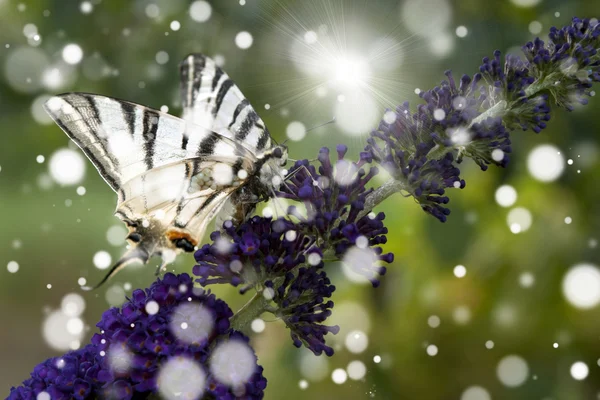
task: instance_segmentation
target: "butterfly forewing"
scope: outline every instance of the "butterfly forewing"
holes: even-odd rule
[[[240,90],[223,70],[212,59],[200,54],[191,54],[180,63],[181,85],[181,92],[183,111],[183,118],[216,132],[225,132],[250,150],[257,154],[271,148],[273,144],[268,129]]]

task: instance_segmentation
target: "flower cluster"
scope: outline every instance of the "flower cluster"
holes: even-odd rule
[[[42,392],[48,393],[52,399],[81,399],[102,397],[118,399],[145,398],[156,392],[171,399],[170,393],[180,392],[191,398],[198,398],[202,395],[217,399],[261,399],[266,385],[261,366],[256,365],[256,357],[242,334],[231,330],[229,319],[233,314],[226,303],[200,288],[194,288],[192,277],[186,274],[178,275],[167,273],[162,280],[158,280],[145,291],[135,289],[130,299],[120,308],[106,310],[97,326],[101,331],[93,336],[91,343],[78,351],[68,353],[62,357],[49,359],[36,367],[28,380],[20,387],[11,389],[9,399],[34,399]],[[238,358],[222,357],[232,345],[243,350]]]
[[[499,50],[490,58],[486,57],[473,79],[465,74],[457,85],[450,72],[446,73],[447,79],[434,89],[419,94],[425,103],[418,106],[415,113],[410,112],[408,102],[400,106],[394,112],[388,111],[378,129],[372,132],[362,158],[379,163],[419,202],[424,210],[443,222],[450,211],[445,205],[449,200],[445,193],[446,188],[462,188],[465,184],[456,165],[465,157],[472,158],[484,171],[490,163],[506,167],[511,150],[509,132],[519,128],[540,133],[550,119],[550,97],[557,105],[572,110],[575,103],[586,104],[585,96],[590,96],[592,83],[600,81],[600,25],[596,19],[575,19],[570,25],[561,29],[553,28],[550,33],[550,41],[546,44],[539,38],[523,47],[526,59],[509,55],[503,60]]]

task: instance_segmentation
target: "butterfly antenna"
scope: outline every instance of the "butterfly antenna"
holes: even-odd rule
[[[146,252],[138,248],[133,248],[135,249],[130,250],[123,255],[108,272],[105,276],[99,283],[92,287],[88,286],[81,286],[81,289],[85,291],[89,291],[97,289],[100,287],[121,270],[130,264],[137,261],[142,263],[146,263],[148,259]]]
[[[310,132],[311,131],[319,128],[330,124],[335,123],[336,119],[335,115],[332,119],[326,122],[319,125],[313,127],[307,130],[306,132]]]

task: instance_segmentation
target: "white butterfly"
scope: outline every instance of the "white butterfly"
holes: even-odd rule
[[[119,196],[115,215],[125,222],[129,230],[128,241],[131,247],[111,269],[97,287],[103,283],[125,266],[134,261],[145,263],[154,255],[161,255],[164,265],[172,261],[178,252],[195,250],[209,223],[228,202],[234,219],[241,220],[257,202],[269,196],[277,189],[283,178],[283,167],[287,160],[287,147],[275,144],[263,122],[235,84],[210,58],[197,54],[186,56],[180,65],[183,118],[178,118],[144,106],[103,96],[83,93],[69,93],[53,97],[45,105],[46,111],[92,162],[104,179]]]

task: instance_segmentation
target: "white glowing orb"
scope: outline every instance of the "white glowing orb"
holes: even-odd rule
[[[495,345],[493,341],[489,340],[487,342],[486,340],[485,347],[488,349],[493,349]]]
[[[530,23],[528,28],[529,28],[530,33],[537,35],[541,33],[543,28],[543,24],[538,21],[535,20]]]
[[[581,381],[582,380],[586,379],[589,373],[589,367],[583,362],[580,361],[573,363],[570,369],[570,373],[573,378],[573,379]]]
[[[87,1],[83,1],[80,5],[80,11],[84,14],[90,14],[93,10],[93,6],[91,2]]]
[[[293,141],[299,141],[303,139],[306,135],[307,131],[305,125],[302,123],[298,121],[294,121],[290,123],[289,123],[286,129],[286,133],[288,138]]]
[[[454,48],[455,44],[455,38],[450,34],[446,32],[442,32],[429,38],[429,48],[432,54],[437,57],[442,58],[447,56],[451,53]]]
[[[36,397],[36,400],[51,400],[51,397],[49,393],[45,391],[41,391]]]
[[[456,35],[460,38],[463,38],[467,36],[468,34],[468,28],[464,26],[458,26],[455,31]]]
[[[18,272],[19,268],[19,264],[15,261],[10,261],[9,263],[8,261],[7,268],[8,272],[13,273],[14,273]]]
[[[355,136],[365,135],[373,129],[378,123],[381,116],[379,107],[370,95],[366,94],[360,94],[360,90],[346,95],[343,102],[336,102],[334,109],[334,114],[336,118],[336,125],[345,133]]]
[[[346,382],[348,377],[347,373],[344,369],[338,368],[333,371],[331,375],[332,381],[337,384],[342,384]]]
[[[432,344],[427,346],[426,351],[429,356],[436,356],[438,353],[438,347],[435,345]]]
[[[528,170],[532,177],[543,182],[550,182],[559,178],[563,172],[565,167],[565,161],[561,152],[557,147],[547,144],[536,146],[529,154],[527,161]]]
[[[331,77],[333,81],[347,87],[357,86],[365,83],[370,75],[370,70],[368,61],[364,58],[353,55],[347,55],[335,59],[331,66]]]
[[[519,7],[526,8],[530,8],[535,6],[539,4],[542,0],[511,0],[511,2],[515,5]]]
[[[195,343],[201,343],[209,338],[214,328],[214,317],[210,309],[201,304],[195,303],[184,303],[180,305],[172,312],[169,326],[172,333],[180,340],[188,344]]]
[[[563,294],[568,302],[575,307],[581,309],[589,309],[597,306],[600,302],[600,271],[597,266],[590,264],[583,263],[574,266],[569,270],[563,279],[562,286]]]
[[[460,325],[464,325],[468,323],[471,319],[471,313],[470,309],[466,306],[457,306],[453,311],[453,318],[456,323]]]
[[[119,285],[113,285],[107,289],[105,295],[105,299],[109,305],[114,306],[120,306],[126,299],[126,295],[124,289]]]
[[[145,311],[150,315],[154,315],[158,313],[159,309],[160,308],[158,303],[156,301],[152,300],[145,304]]]
[[[381,360],[381,356],[377,355],[376,354],[373,358],[374,363],[378,364],[380,363],[382,359]]]
[[[364,363],[358,360],[353,360],[355,361],[350,362],[347,367],[346,370],[349,378],[353,380],[360,380],[364,378],[366,374],[366,367]]]
[[[508,207],[513,206],[517,199],[517,192],[513,186],[507,185],[502,185],[496,190],[495,195],[495,199],[498,204],[502,207]]]
[[[217,185],[230,185],[233,179],[233,170],[231,166],[227,164],[223,163],[217,163],[213,168],[213,172],[212,177],[214,181]]]
[[[405,0],[400,10],[402,23],[410,31],[415,34],[426,37],[436,35],[448,28],[452,18],[452,8],[447,0]]]
[[[256,357],[252,349],[244,342],[235,340],[220,343],[213,351],[210,361],[210,371],[218,381],[227,385],[234,387],[240,386],[247,382],[256,370]]]
[[[109,228],[106,233],[106,238],[109,244],[113,246],[121,246],[124,244],[128,231],[124,226],[120,225],[114,225]]]
[[[348,333],[345,339],[345,345],[348,350],[352,353],[357,354],[364,352],[367,348],[369,343],[368,336],[363,332],[356,330]]]
[[[49,114],[44,110],[43,105],[52,97],[48,95],[41,95],[36,97],[32,103],[30,109],[33,119],[38,123],[42,125],[50,125],[53,121]]]
[[[96,268],[101,269],[101,270],[106,269],[111,265],[112,259],[111,255],[108,252],[104,251],[99,251],[94,254],[93,259],[93,264],[94,264]]]
[[[397,117],[395,112],[390,110],[389,110],[385,112],[383,118],[384,122],[388,124],[389,125],[393,124],[396,120]]]
[[[300,360],[300,364],[299,368],[302,376],[311,381],[316,382],[323,380],[328,374],[329,368],[329,360],[325,357],[315,355],[311,352],[307,351],[302,353]]]
[[[115,343],[110,346],[107,353],[108,359],[108,364],[111,371],[116,374],[123,374],[127,373],[130,369],[133,361],[133,353],[129,349],[125,343]]]
[[[512,232],[516,234],[527,231],[531,227],[532,221],[532,216],[529,210],[525,208],[521,207],[516,207],[509,212],[507,216],[507,224]]]
[[[158,374],[157,383],[158,388],[161,398],[168,400],[193,399],[199,399],[204,392],[206,383],[206,374],[200,365],[196,361],[181,357],[176,357],[168,360],[162,365]]]
[[[311,30],[312,31],[307,31],[304,35],[304,39],[305,43],[309,44],[313,44],[317,42],[318,41],[318,37],[317,33]]]
[[[466,267],[462,265],[458,265],[454,267],[453,271],[454,275],[458,278],[461,278],[465,276],[467,272]]]
[[[446,116],[446,114],[444,110],[442,109],[435,109],[433,115],[435,120],[440,121],[444,120],[444,119]]]
[[[309,385],[308,381],[304,380],[300,380],[298,385],[301,390],[303,390],[307,389]]]
[[[27,47],[18,47],[8,53],[5,59],[4,70],[6,81],[11,87],[17,91],[25,93],[32,93],[36,91],[40,88],[43,71],[46,69],[50,62],[46,53],[37,48]]]
[[[238,32],[235,38],[235,43],[238,48],[243,49],[247,49],[251,47],[253,43],[253,37],[249,32],[245,31]]]
[[[464,391],[461,396],[459,400],[492,400],[492,399],[488,391],[482,387],[478,386],[471,386]]]
[[[522,385],[527,380],[529,373],[529,368],[527,362],[522,357],[515,355],[509,355],[501,359],[496,370],[497,376],[501,383],[508,387],[517,387]]]
[[[171,30],[176,31],[178,31],[181,27],[181,25],[179,21],[175,20],[171,22],[170,25]]]
[[[49,346],[55,350],[64,351],[71,349],[71,346],[73,342],[82,340],[83,334],[83,323],[71,322],[72,318],[65,314],[60,310],[51,312],[44,321],[42,331],[44,339]],[[78,329],[80,325],[82,329]]]
[[[74,335],[78,335],[83,332],[84,325],[82,320],[78,318],[70,318],[67,322],[66,327],[67,331],[71,334]]]
[[[64,296],[61,302],[61,309],[64,314],[70,317],[77,317],[81,315],[85,309],[85,301],[82,296],[76,293],[71,293]]]
[[[531,287],[534,285],[535,281],[535,277],[532,273],[528,272],[523,272],[519,277],[519,283],[522,287],[527,288]]]
[[[158,51],[155,56],[155,60],[158,64],[162,65],[166,64],[169,60],[169,55],[167,52],[160,50],[162,51]]]
[[[367,333],[369,333],[371,329],[371,323],[369,313],[363,305],[357,302],[341,302],[336,304],[336,312],[331,315],[328,320],[331,325],[338,325],[341,332],[349,332],[355,330]],[[337,338],[342,339],[341,335],[337,335],[332,338]]]
[[[197,22],[206,22],[211,17],[212,11],[212,6],[206,1],[201,0],[193,2],[190,6],[189,12],[192,19]]]
[[[356,246],[351,248],[344,254],[342,262],[342,272],[347,279],[353,283],[366,284],[370,283],[369,279],[360,271],[367,266],[371,266],[375,264],[379,261],[379,257],[375,251],[370,248],[362,249]]]
[[[440,326],[441,322],[440,318],[436,315],[433,315],[429,317],[427,322],[430,327],[435,329],[436,328]]]
[[[504,151],[500,149],[494,149],[491,154],[493,160],[497,162],[501,162],[504,158]]]
[[[79,152],[66,148],[58,150],[51,155],[48,165],[50,175],[58,185],[67,186],[74,185],[79,183],[84,179],[86,166],[83,156]]]
[[[79,186],[78,188],[77,186],[76,193],[80,196],[82,196],[86,194],[86,188],[83,186]]]
[[[263,332],[266,326],[265,321],[260,318],[257,318],[252,321],[251,326],[252,331],[259,333]]]
[[[83,56],[83,51],[79,45],[71,43],[65,46],[62,51],[62,57],[65,62],[72,65],[78,64],[82,60]]]

